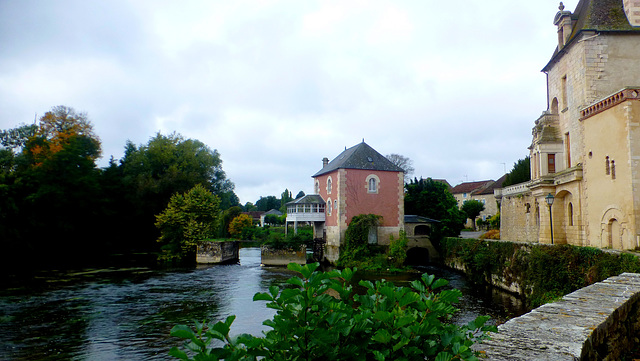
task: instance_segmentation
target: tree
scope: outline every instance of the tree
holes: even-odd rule
[[[79,256],[80,252],[100,254],[97,250],[103,244],[99,238],[87,244],[87,235],[95,233],[103,214],[102,197],[99,181],[100,172],[94,161],[101,155],[100,143],[86,114],[77,112],[70,107],[58,106],[47,112],[32,126],[23,126],[0,132],[2,147],[0,151],[0,193],[2,197],[0,204],[0,218],[2,222],[0,237],[3,249],[15,260],[24,254],[28,260],[40,265],[47,263],[66,263],[84,258]],[[50,241],[53,234],[57,242]]]
[[[404,175],[405,183],[410,180],[410,176],[414,173],[415,169],[413,167],[413,162],[410,158],[397,154],[392,153],[384,156],[389,160],[395,165],[399,167],[404,170]]]
[[[215,237],[216,232],[215,225],[219,215],[219,199],[203,186],[199,184],[184,194],[177,193],[172,196],[166,209],[156,217],[156,226],[160,231],[158,242],[162,244],[162,253],[159,259],[171,263],[191,263],[196,259],[194,257],[198,242]]]
[[[531,180],[530,167],[530,160],[529,155],[523,159],[518,160],[514,165],[511,171],[507,174],[504,183],[500,186],[505,187],[516,184],[526,182]]]
[[[464,201],[460,209],[466,214],[467,218],[471,219],[473,222],[474,231],[476,228],[476,224],[475,219],[485,208],[484,204],[478,200],[472,200],[468,200]]]
[[[304,191],[303,193],[302,189],[296,196],[295,199],[298,199],[304,197],[306,195]]]
[[[437,240],[440,236],[457,236],[464,227],[465,215],[459,210],[457,202],[455,198],[449,191],[446,185],[430,178],[424,179],[416,179],[405,185],[405,214],[416,215],[427,217],[440,221],[434,228],[433,238]]]
[[[235,238],[239,238],[245,228],[253,227],[253,221],[252,217],[246,214],[240,214],[231,221],[229,225],[229,234]]]
[[[227,179],[222,167],[222,161],[219,153],[198,140],[187,139],[176,133],[168,135],[158,133],[145,145],[137,146],[130,142],[126,143],[124,156],[120,162],[123,186],[128,206],[120,212],[119,220],[125,223],[125,228],[137,230],[131,236],[138,241],[136,247],[145,250],[154,250],[156,246],[157,230],[153,227],[155,214],[161,213],[174,193],[184,193],[199,184],[216,196],[227,205],[237,202],[231,194],[235,185]]]
[[[286,213],[286,204],[289,202],[293,201],[294,199],[291,194],[291,193],[292,192],[287,189],[286,188],[282,194],[281,193],[280,205],[280,209],[279,207],[280,212],[285,213]]]
[[[273,209],[279,209],[281,205],[279,200],[274,196],[269,196],[263,197],[261,196],[259,200],[255,203],[256,206],[258,211],[262,211],[266,212]]]
[[[243,205],[243,210],[247,212],[254,211],[258,210],[257,209],[257,208],[254,204],[250,202],[246,202],[244,206]]]
[[[229,238],[229,226],[232,220],[242,213],[242,208],[238,206],[234,206],[224,211],[221,218],[219,222],[220,223],[219,228],[219,234],[218,234],[220,238]]]

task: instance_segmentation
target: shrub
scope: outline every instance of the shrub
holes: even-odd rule
[[[245,228],[250,228],[254,227],[253,225],[253,221],[252,217],[246,214],[240,214],[231,221],[229,225],[229,233],[232,237],[237,238],[241,238],[242,233]]]
[[[486,239],[499,240],[500,238],[500,230],[498,229],[493,229],[489,231],[488,231],[481,235],[480,235],[479,239]]]
[[[461,291],[454,289],[443,289],[449,282],[426,274],[411,283],[410,287],[397,287],[387,281],[360,281],[360,285],[366,289],[366,294],[354,294],[350,282],[354,272],[348,269],[316,273],[317,263],[303,266],[290,264],[289,269],[300,273],[302,277],[293,277],[287,281],[293,288],[270,287],[268,293],[256,293],[253,301],[267,301],[267,307],[276,309],[276,316],[262,323],[272,328],[261,337],[244,334],[233,339],[228,335],[235,316],[228,317],[224,322],[210,323],[196,323],[195,330],[183,325],[174,326],[170,334],[186,340],[183,350],[173,347],[169,354],[182,360],[251,360],[262,359],[267,361],[310,360],[476,360],[477,353],[471,349],[472,344],[486,338],[486,331],[497,331],[496,326],[485,326],[488,317],[482,316],[464,326],[459,326],[447,322],[457,309],[452,305],[460,299]],[[213,346],[214,340],[221,341],[223,345]]]

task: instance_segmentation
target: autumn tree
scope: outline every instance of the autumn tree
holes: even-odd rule
[[[414,172],[415,170],[413,166],[413,161],[409,158],[399,154],[392,153],[384,156],[389,160],[395,165],[399,167],[404,170],[404,175],[405,183],[411,179],[410,177]]]
[[[467,218],[471,219],[473,222],[473,227],[475,231],[476,227],[476,221],[475,221],[478,216],[485,208],[484,204],[481,201],[472,199],[473,200],[468,200],[464,201],[461,207],[462,212],[466,213]]]
[[[229,225],[229,234],[234,238],[240,238],[242,231],[246,228],[253,226],[253,221],[252,217],[246,214],[240,214],[233,219]]]
[[[0,187],[5,191],[2,195],[4,199],[0,216],[3,220],[2,241],[15,246],[15,254],[28,253],[29,259],[39,263],[47,262],[62,263],[83,258],[77,254],[91,252],[102,246],[100,241],[87,242],[87,235],[95,233],[98,229],[98,221],[102,216],[102,195],[99,182],[100,171],[94,163],[101,153],[100,142],[86,114],[77,112],[72,107],[58,106],[48,111],[32,126],[22,126],[1,132],[2,151],[0,155],[3,173]]]
[[[219,214],[219,199],[203,186],[199,184],[184,194],[177,193],[172,196],[166,209],[156,217],[156,226],[160,231],[158,242],[162,244],[160,260],[171,263],[191,263],[195,260],[194,256],[199,242],[215,237],[216,231],[215,227]]]

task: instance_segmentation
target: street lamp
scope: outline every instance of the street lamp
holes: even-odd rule
[[[552,246],[554,244],[553,237],[553,228],[552,215],[551,208],[554,201],[554,197],[553,194],[549,193],[545,198],[545,200],[549,207],[550,221],[550,226],[551,242]]]

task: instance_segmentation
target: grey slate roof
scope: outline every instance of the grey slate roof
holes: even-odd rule
[[[315,177],[340,169],[351,169],[372,170],[402,172],[404,170],[394,164],[363,141],[363,142],[344,151],[319,171],[312,176]]]
[[[282,212],[279,212],[281,211],[274,209],[272,209],[263,214],[265,215],[269,215],[273,214],[279,216],[283,215],[282,214]]]
[[[404,218],[404,223],[440,223],[440,221],[421,216],[415,215],[405,215]]]
[[[292,204],[324,204],[326,203],[320,195],[314,194],[310,194],[299,198],[293,201],[286,203],[287,205]]]

